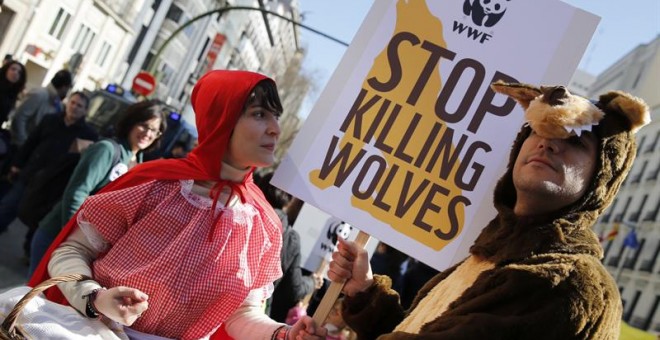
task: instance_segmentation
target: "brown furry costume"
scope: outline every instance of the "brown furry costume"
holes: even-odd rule
[[[345,299],[343,313],[345,320],[358,334],[360,339],[535,339],[614,339],[618,337],[622,310],[620,297],[616,284],[601,263],[602,249],[595,234],[591,229],[598,216],[610,204],[631,167],[635,156],[636,145],[633,133],[649,121],[648,107],[640,100],[622,92],[610,92],[601,96],[595,105],[605,115],[596,115],[594,131],[598,141],[595,173],[588,190],[578,201],[552,213],[530,217],[518,217],[513,212],[516,196],[512,175],[513,166],[522,145],[534,125],[536,133],[558,138],[568,130],[566,120],[547,129],[527,112],[528,124],[519,133],[512,148],[507,171],[497,184],[494,195],[494,202],[498,214],[483,230],[472,247],[467,260],[450,268],[429,281],[419,293],[410,310],[405,313],[399,306],[397,293],[390,289],[391,283],[388,277],[374,276],[375,283],[366,291]],[[538,105],[529,106],[531,101],[541,101],[547,107],[569,103],[572,96],[562,87],[533,87],[528,85],[495,83],[493,90],[514,97],[527,111],[538,110]],[[405,317],[422,319],[415,331],[397,331]],[[455,276],[472,276],[463,287],[455,286],[467,281]],[[550,115],[563,115],[565,111],[551,109]],[[584,117],[578,118],[575,125],[585,125]],[[443,301],[443,294],[451,295],[450,301]],[[415,309],[424,309],[422,313],[415,313]],[[480,264],[487,266],[470,270]]]

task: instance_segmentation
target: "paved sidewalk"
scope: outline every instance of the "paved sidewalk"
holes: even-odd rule
[[[7,231],[0,235],[0,292],[6,291],[7,289],[22,285],[27,281],[27,275],[28,267],[26,261],[23,257],[23,243],[27,228],[20,221],[15,220],[10,225]]]

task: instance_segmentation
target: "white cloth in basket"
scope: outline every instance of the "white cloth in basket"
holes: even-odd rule
[[[49,339],[53,340],[60,339],[85,339],[108,340],[128,340],[128,336],[124,332],[122,326],[111,321],[107,324],[99,319],[89,319],[78,313],[74,308],[47,301],[42,293],[32,299],[24,308],[17,319],[17,328],[29,339]],[[19,300],[30,291],[30,287],[23,286],[12,289],[0,294],[0,320],[4,320]]]

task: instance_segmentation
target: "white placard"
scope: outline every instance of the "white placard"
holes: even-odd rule
[[[301,244],[301,266],[307,270],[314,272],[319,272],[319,268],[324,275],[327,271],[327,267],[321,268],[324,259],[328,264],[331,260],[331,255],[336,249],[337,237],[343,237],[350,240],[355,239],[359,231],[340,219],[324,212],[308,204],[304,204],[297,217],[293,228],[299,233]],[[371,256],[377,245],[378,241],[373,239],[367,244],[366,248]]]
[[[497,80],[538,84],[566,84],[570,79],[599,21],[598,17],[556,0],[514,1],[490,1],[490,12],[480,6],[480,0],[426,1],[376,0],[359,31],[273,178],[273,184],[441,271],[464,257],[477,235],[493,216],[492,194],[496,181],[504,171],[512,142],[522,123],[522,110],[510,99],[491,90],[489,84]]]

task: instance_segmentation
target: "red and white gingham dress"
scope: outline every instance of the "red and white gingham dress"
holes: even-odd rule
[[[178,339],[199,339],[213,333],[242,303],[251,290],[266,286],[281,276],[280,257],[281,233],[274,221],[263,221],[269,217],[260,213],[250,204],[237,203],[230,208],[217,208],[223,212],[216,226],[212,225],[217,216],[211,213],[211,200],[189,193],[192,181],[150,181],[135,187],[105,193],[89,197],[81,209],[82,218],[94,226],[110,246],[109,250],[97,258],[92,265],[94,278],[104,287],[126,286],[136,288],[149,295],[149,309],[130,327],[141,332]]]

